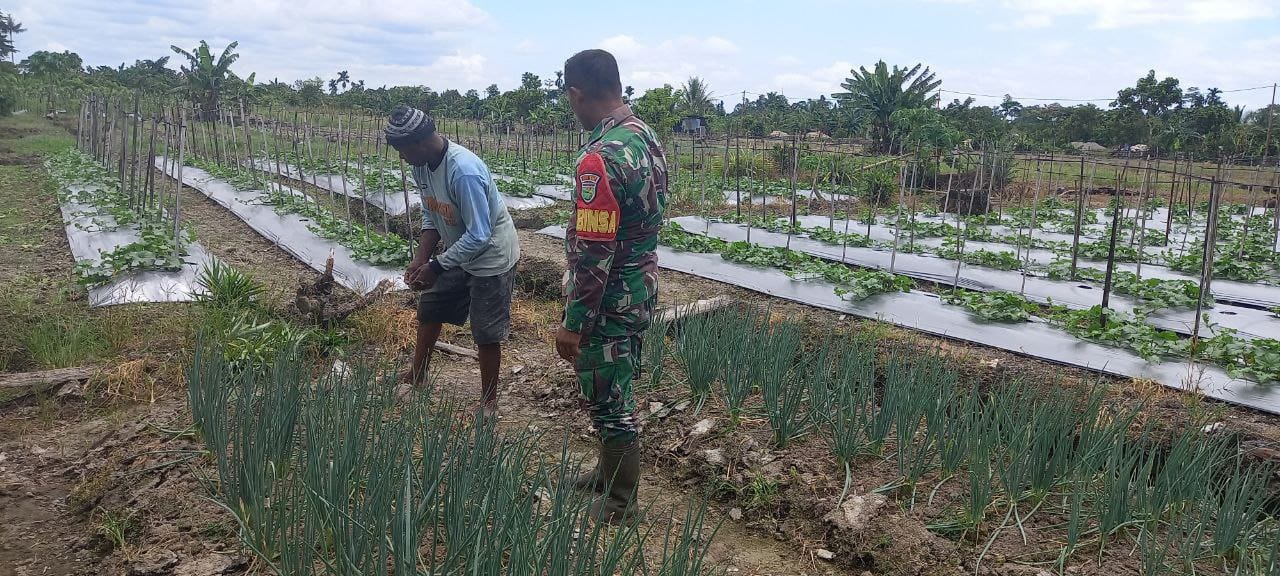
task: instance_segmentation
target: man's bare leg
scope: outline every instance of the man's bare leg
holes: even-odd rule
[[[429,367],[433,349],[442,329],[442,323],[419,323],[416,332],[415,344],[411,364],[408,370],[403,373],[401,379],[400,394],[402,398],[406,396],[415,388],[421,387],[425,382]]]
[[[481,396],[481,414],[486,417],[497,416],[497,388],[501,366],[501,343],[478,345],[478,357],[480,366],[482,387]]]

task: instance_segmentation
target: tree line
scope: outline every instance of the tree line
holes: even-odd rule
[[[927,144],[933,147],[971,146],[1024,151],[1078,150],[1081,143],[1093,143],[1112,150],[1142,144],[1150,153],[1200,158],[1275,156],[1279,147],[1274,136],[1267,149],[1267,124],[1280,110],[1274,105],[1251,111],[1228,104],[1218,88],[1183,87],[1177,78],[1158,78],[1154,70],[1118,92],[1114,100],[1102,106],[1093,103],[1024,105],[1007,94],[999,105],[983,106],[969,98],[940,105],[939,78],[923,64],[901,67],[880,63],[850,71],[837,93],[795,101],[773,91],[733,102],[716,98],[703,78],[693,76],[677,88],[667,84],[638,94],[628,85],[624,94],[636,114],[666,134],[681,128],[683,118],[701,118],[711,133],[763,137],[780,132],[832,138],[865,138],[874,152],[894,152]],[[235,41],[217,53],[204,42],[189,50],[173,45],[172,54],[115,66],[87,66],[76,52],[35,51],[14,65],[13,36],[25,29],[0,12],[0,64],[0,91],[10,91],[22,78],[51,90],[87,90],[120,88],[186,95],[207,114],[229,102],[263,106],[350,106],[387,114],[398,103],[411,103],[440,117],[477,120],[495,129],[509,129],[522,125],[533,131],[573,129],[574,121],[562,89],[561,71],[544,78],[532,72],[524,72],[515,87],[504,91],[495,83],[482,90],[436,89],[422,85],[370,87],[341,69],[329,78],[260,81],[252,74],[242,78],[230,69],[238,57]],[[7,110],[0,96],[0,114]]]

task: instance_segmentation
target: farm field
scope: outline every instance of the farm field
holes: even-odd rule
[[[5,161],[19,199],[8,219],[27,223],[10,236],[8,317],[28,319],[33,308],[55,311],[34,325],[17,325],[6,360],[9,371],[91,365],[93,374],[64,396],[32,394],[5,401],[5,560],[29,573],[204,570],[286,572],[327,559],[327,549],[301,544],[351,521],[395,533],[411,525],[433,551],[386,549],[395,562],[436,562],[444,570],[465,558],[449,544],[477,522],[538,523],[553,509],[581,515],[582,501],[554,488],[588,456],[588,421],[576,405],[568,366],[555,359],[550,336],[558,315],[561,244],[535,230],[564,220],[567,204],[518,211],[524,257],[495,431],[450,415],[473,402],[474,359],[445,354],[435,363],[437,391],[411,406],[387,405],[388,372],[409,350],[413,313],[404,292],[390,292],[351,316],[310,328],[291,297],[325,266],[209,195],[216,184],[236,193],[267,187],[261,201],[279,217],[301,213],[304,232],[350,250],[352,265],[393,269],[409,257],[393,213],[368,202],[368,190],[405,185],[398,168],[380,156],[317,163],[293,157],[301,172],[290,174],[216,156],[236,143],[159,147],[154,170],[141,154],[99,164],[70,121],[19,116],[3,121]],[[1158,563],[1206,571],[1265,569],[1274,559],[1275,525],[1263,519],[1272,444],[1280,433],[1270,416],[1136,378],[1117,378],[801,304],[691,275],[664,271],[662,301],[682,304],[723,294],[739,304],[654,328],[638,397],[647,435],[644,500],[650,507],[648,533],[539,529],[526,533],[535,549],[552,550],[569,543],[665,570],[719,569],[742,573],[1017,573],[1039,569],[1077,573],[1143,573]],[[744,186],[689,155],[676,198],[687,198],[689,217],[674,215],[662,243],[675,251],[719,253],[725,260],[834,284],[837,297],[855,303],[905,289],[933,291],[997,323],[1089,312],[1091,300],[1064,310],[1033,300],[972,304],[970,295],[1013,293],[949,289],[946,279],[902,275],[883,265],[849,266],[848,248],[963,262],[961,273],[1053,270],[1072,250],[1053,238],[1074,219],[1065,201],[1028,197],[982,219],[955,219],[937,211],[908,212],[817,192],[806,197],[753,178]],[[159,206],[179,206],[181,242],[199,239],[207,253],[195,304],[138,303],[91,309],[74,286],[97,281],[67,258],[54,265],[35,255],[66,242],[52,189],[74,184],[112,191],[121,165],[150,174]],[[334,444],[366,490],[339,515],[301,493],[323,444],[279,444],[277,423],[302,418],[294,435],[325,435],[350,414],[341,406],[362,406],[398,415],[389,421],[365,415],[346,443]],[[1142,282],[1135,273],[1124,293],[1137,315],[1195,306],[1198,283],[1182,278]],[[540,160],[517,145],[487,154],[493,168],[544,186],[562,187],[554,154]],[[502,450],[511,465],[434,469],[396,449],[397,442],[468,462]],[[400,524],[375,502],[397,498],[399,485],[443,515]],[[357,570],[382,544],[361,531],[346,533],[335,570]],[[1153,206],[1133,200],[1120,217],[1129,231],[1164,235]],[[718,220],[755,234],[754,244],[702,236],[688,218]],[[477,507],[502,482],[547,488],[505,495],[522,517]],[[768,238],[832,247],[799,260],[758,244]],[[1267,300],[1272,269],[1261,265],[1235,297]],[[706,202],[708,184],[758,194],[756,203]],[[1084,242],[1108,236],[1108,209],[1090,204]],[[1132,260],[1152,270],[1188,252],[1131,249]],[[1229,332],[1246,346],[1266,347],[1266,323]],[[363,188],[348,195],[307,175],[328,170]],[[1223,211],[1243,242],[1274,242],[1247,234],[1249,217]],[[467,497],[416,492],[443,476]],[[244,362],[263,366],[266,379],[227,379]],[[1173,231],[1202,236],[1204,223],[1187,214]],[[961,260],[963,242],[985,242],[981,260]],[[293,481],[260,467],[268,461],[297,470]],[[1256,362],[1218,366],[1266,377]],[[1178,347],[1145,350],[1142,356],[1178,358]],[[485,544],[514,554],[515,535]],[[445,339],[466,349],[469,334],[453,330]],[[1096,251],[1076,268],[1100,273]],[[253,495],[264,492],[288,507],[275,510]],[[183,188],[175,183],[177,157],[184,158]],[[478,442],[493,432],[506,439],[500,446]],[[374,287],[352,281],[350,299]],[[1032,219],[1057,225],[1055,232],[1030,227]]]
[[[955,29],[999,31],[1005,55],[976,74],[959,57],[992,51],[989,38],[941,48],[923,28],[917,41],[939,64],[810,66],[831,31],[820,17],[792,55],[763,39],[748,47],[718,35],[608,35],[562,64],[543,30],[556,11],[517,5],[494,11],[462,1],[389,17],[392,5],[255,7],[182,7],[161,3],[74,15],[100,29],[86,34],[26,3],[0,19],[0,576],[562,576],[943,576],[1280,575],[1280,128],[1269,51],[1241,14],[1266,24],[1278,17],[1269,6],[1118,5],[1086,23],[1084,6],[926,2]],[[1212,25],[1239,35],[1241,58],[1226,65],[1191,46],[1141,55],[1116,30],[1181,37]],[[441,278],[462,283],[454,304],[472,306],[478,327],[444,325],[425,371],[420,352],[430,344],[432,302],[418,290]],[[95,61],[162,41],[162,58],[96,67],[66,47],[112,39],[120,45],[83,50]],[[506,313],[504,293],[511,259],[508,214],[518,241],[507,337],[484,338]],[[1159,73],[1146,62],[1195,61],[1195,83]],[[726,19],[795,18],[755,4]],[[538,60],[507,91],[489,79]],[[610,513],[635,480],[639,509]],[[1106,87],[1114,99],[1062,89],[1067,82]],[[1041,83],[1065,97],[1000,94]],[[312,78],[317,56],[352,69]],[[598,312],[585,279],[605,269]],[[501,53],[476,48],[483,33],[504,37]],[[658,270],[657,307],[650,311],[651,250]],[[445,270],[470,241],[478,257]],[[1052,42],[1067,22],[1080,25],[1069,43]],[[844,31],[875,47],[862,21]],[[314,28],[324,40],[299,42],[293,31]],[[976,23],[970,12],[1023,18]],[[500,356],[496,403],[490,393],[494,356]],[[459,251],[422,254],[437,239]],[[585,316],[581,350],[570,325]],[[127,25],[130,9],[155,15]]]

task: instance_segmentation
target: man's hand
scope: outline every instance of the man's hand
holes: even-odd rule
[[[411,288],[418,290],[427,290],[432,288],[437,279],[437,276],[431,265],[425,264],[419,267],[411,283],[409,284]]]
[[[403,280],[406,285],[412,287],[419,270],[422,267],[426,265],[426,260],[421,260],[421,261],[414,259],[408,266],[404,275]]]
[[[570,331],[562,325],[558,329],[556,336],[556,347],[558,355],[562,358],[571,363],[575,363],[580,353],[580,346],[582,338],[580,334]]]

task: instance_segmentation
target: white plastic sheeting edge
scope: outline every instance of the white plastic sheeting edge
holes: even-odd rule
[[[199,243],[193,242],[185,246],[187,253],[180,268],[176,271],[150,270],[126,274],[88,291],[90,305],[95,307],[144,302],[191,302],[200,291],[197,281],[211,258]],[[136,225],[116,227],[111,215],[101,214],[91,205],[69,201],[59,204],[71,253],[75,261],[101,262],[103,254],[140,240],[140,231]],[[73,192],[84,188],[72,186]]]
[[[350,249],[334,241],[319,237],[307,227],[310,221],[292,213],[279,214],[270,206],[262,203],[265,193],[261,191],[238,191],[230,184],[219,180],[202,170],[188,166],[182,168],[182,183],[198,191],[229,210],[261,235],[318,272],[323,272],[328,257],[332,255],[334,260],[333,275],[339,284],[363,295],[373,291],[382,280],[390,280],[394,289],[407,289],[402,279],[403,271],[376,267],[355,259]],[[163,157],[156,157],[156,166],[163,171],[165,167]],[[295,194],[302,194],[287,188],[279,187]]]
[[[1150,363],[1131,352],[1078,339],[1043,323],[1033,322],[1014,325],[980,322],[958,307],[940,306],[936,295],[920,292],[880,294],[860,301],[848,301],[836,295],[832,284],[819,281],[796,281],[775,269],[757,268],[724,261],[719,255],[679,252],[660,246],[657,253],[660,267],[734,285],[772,296],[830,310],[878,320],[935,335],[998,348],[1040,359],[1123,377],[1148,379],[1177,390],[1197,389],[1208,397],[1280,415],[1280,389],[1229,376],[1218,367],[1182,362]],[[547,236],[563,238],[566,230],[558,225],[538,231]]]
[[[928,255],[899,252],[895,258],[889,250],[852,246],[844,248],[801,236],[792,236],[789,245],[792,250],[828,260],[888,271],[892,262],[895,273],[922,280],[949,285],[955,281],[956,261]],[[1076,309],[1087,309],[1101,304],[1102,289],[1079,283],[1059,281],[1033,276],[1023,277],[1022,273],[970,265],[961,265],[959,287],[967,289],[987,292],[992,291],[1021,292],[1025,281],[1025,296],[1034,302],[1059,304]],[[1219,303],[1203,312],[1209,316],[1209,322],[1200,325],[1201,336],[1210,337],[1214,331],[1208,324],[1239,330],[1242,337],[1280,339],[1280,321],[1268,311]],[[706,235],[727,241],[743,241],[748,238],[746,226],[731,223],[711,222],[695,215],[671,219],[688,232]],[[1189,335],[1195,326],[1195,311],[1186,309],[1166,309],[1150,315],[1147,319],[1153,326]],[[787,235],[754,228],[750,232],[751,242],[766,247],[787,247]],[[1138,302],[1134,298],[1113,294],[1109,307],[1131,313]]]
[[[1265,308],[1280,306],[1280,286],[1215,279],[1211,286],[1211,292],[1218,301]],[[1188,280],[1198,283],[1198,276],[1178,272],[1164,266],[1145,264],[1141,268],[1142,278],[1157,278],[1167,280]],[[828,216],[809,215],[797,217],[797,224],[805,228],[828,227],[838,231],[845,231],[846,220],[837,219],[832,222]],[[1014,246],[1002,243],[967,240],[966,251],[981,249],[1019,254],[1019,249]],[[1024,260],[1029,256],[1031,263],[1046,265],[1052,262],[1056,256],[1052,251],[1043,249],[1021,250],[1020,257]],[[872,224],[871,229],[871,239],[893,242],[896,229],[886,225]],[[914,243],[934,248],[943,247],[944,238],[916,238]],[[851,233],[863,234],[867,232],[866,224],[850,220],[847,230]],[[1114,269],[1137,273],[1137,265],[1132,263],[1117,262]],[[1103,266],[1106,262],[1089,260],[1082,257],[1080,261],[1081,266]],[[899,241],[900,246],[908,245],[909,233],[904,230]]]
[[[255,159],[255,169],[271,174],[279,174],[296,181],[312,185],[327,191],[354,199],[364,201],[394,217],[402,216],[408,211],[422,207],[421,198],[415,187],[410,190],[406,209],[404,190],[372,191],[367,197],[360,193],[360,182],[340,175],[307,173],[288,163],[278,163],[271,160]],[[554,199],[541,197],[521,198],[503,194],[502,199],[509,210],[520,210],[544,207],[554,203]],[[388,174],[399,175],[388,170]],[[503,178],[495,174],[496,179]]]
[[[360,193],[360,182],[340,175],[307,173],[288,163],[279,163],[269,159],[255,159],[254,164],[258,170],[271,174],[279,174],[296,181],[306,183],[334,193],[356,199],[361,199],[392,216],[400,216],[413,208],[422,206],[419,195],[414,191],[409,194],[409,203],[407,209],[403,190],[379,192],[372,192],[366,197]]]
[[[554,185],[532,185],[534,190],[532,197],[523,198],[502,194],[504,202],[510,210],[516,210],[540,208],[552,205],[558,200],[567,200],[571,198],[571,192],[559,193],[560,188]],[[520,179],[495,172],[492,176],[495,181],[515,181]],[[551,196],[546,192],[552,192]]]

